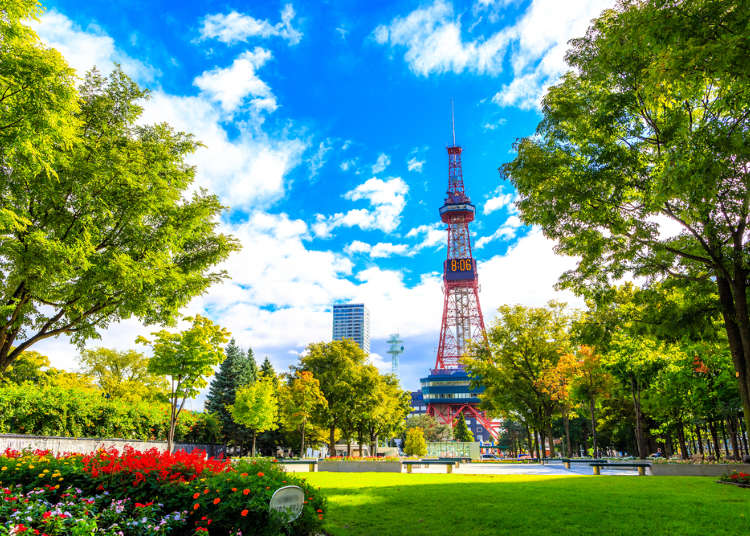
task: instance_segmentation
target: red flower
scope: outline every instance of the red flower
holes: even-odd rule
[[[246,517],[248,513],[248,511],[249,510],[246,509],[242,510],[241,515],[242,517]]]
[[[222,500],[218,497],[214,499],[213,502],[214,505],[218,504],[218,503]]]
[[[249,489],[245,488],[243,491],[244,496],[245,495],[248,495],[250,491]]]
[[[264,475],[264,473],[262,472],[258,472],[257,475],[259,477],[263,477]]]

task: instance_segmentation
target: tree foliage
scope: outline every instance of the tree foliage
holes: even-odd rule
[[[183,320],[193,323],[191,327],[181,332],[175,333],[164,330],[153,333],[154,339],[150,341],[143,337],[138,337],[137,342],[151,346],[154,355],[149,362],[148,371],[153,374],[169,377],[170,427],[167,439],[170,452],[172,448],[176,423],[187,399],[195,397],[207,384],[206,378],[213,374],[213,367],[221,363],[226,358],[221,347],[229,337],[228,332],[207,318],[197,315],[193,317],[187,317]]]
[[[750,318],[748,302],[750,259],[747,255],[749,218],[750,120],[746,107],[750,99],[750,47],[747,40],[750,11],[744,3],[731,0],[699,0],[691,2],[665,2],[661,0],[623,0],[595,20],[584,37],[574,40],[566,58],[572,69],[557,86],[551,87],[543,101],[543,118],[535,135],[517,142],[517,157],[502,168],[518,189],[524,222],[541,226],[546,235],[559,241],[559,251],[580,258],[577,269],[564,275],[562,282],[592,296],[629,273],[650,278],[712,283],[718,296],[748,425],[750,421]]]
[[[236,390],[257,380],[257,368],[251,348],[245,352],[232,339],[226,347],[225,352],[226,357],[211,382],[205,405],[206,412],[215,414],[221,424],[222,438],[226,443],[236,445],[242,445],[250,440],[250,431],[244,427],[237,425],[231,416],[227,408],[235,402]]]
[[[262,374],[258,380],[241,388],[237,391],[234,404],[229,406],[229,410],[235,421],[251,430],[253,434],[252,456],[255,456],[255,438],[257,434],[269,430],[277,429],[278,405],[278,399],[273,379]]]
[[[304,456],[305,450],[305,432],[308,424],[312,419],[315,412],[326,407],[328,403],[320,389],[320,384],[310,371],[299,371],[290,377],[288,383],[282,385],[279,394],[279,403],[281,417],[284,425],[300,431],[300,456]]]
[[[461,442],[474,442],[474,437],[467,424],[463,413],[461,413],[455,421],[453,433],[455,440]]]
[[[79,363],[83,373],[92,376],[108,398],[125,400],[130,401],[140,399],[156,400],[165,397],[167,388],[166,380],[162,377],[153,376],[148,370],[149,359],[142,354],[133,350],[121,351],[101,347],[96,349],[84,350],[79,357]]]
[[[70,144],[56,144],[47,139],[54,178],[35,168],[17,166],[0,173],[0,196],[3,200],[0,235],[0,368],[4,370],[15,358],[32,345],[51,336],[68,335],[78,345],[97,335],[97,329],[133,315],[147,323],[170,324],[182,306],[225,275],[213,267],[238,246],[234,239],[216,232],[217,218],[223,208],[215,197],[200,189],[188,194],[196,171],[184,161],[198,146],[190,135],[172,130],[167,124],[143,125],[138,123],[145,92],[118,69],[107,78],[92,70],[79,88],[77,118],[67,122],[76,128]]]
[[[406,434],[406,438],[403,449],[406,455],[411,456],[423,456],[427,454],[425,439],[422,428],[417,427],[407,429]]]
[[[448,441],[453,439],[453,429],[450,424],[442,424],[434,417],[428,414],[412,415],[406,419],[405,426],[406,430],[417,427],[421,428],[425,437],[426,441],[431,442]]]

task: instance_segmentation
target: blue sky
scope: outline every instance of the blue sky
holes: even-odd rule
[[[58,49],[81,74],[94,65],[106,72],[116,63],[153,94],[144,107],[143,122],[167,121],[179,129],[192,132],[206,145],[190,159],[198,167],[197,184],[217,193],[231,209],[223,216],[222,227],[239,238],[244,248],[224,265],[231,278],[190,303],[184,313],[203,313],[229,328],[242,346],[252,346],[260,360],[267,354],[278,370],[286,370],[308,342],[331,339],[331,303],[363,300],[372,311],[373,362],[388,371],[385,338],[398,330],[406,342],[401,371],[403,387],[413,389],[434,362],[442,309],[441,273],[446,236],[437,216],[447,184],[447,145],[451,142],[450,101],[454,98],[457,142],[464,147],[464,175],[467,191],[477,208],[477,219],[472,225],[475,257],[479,260],[480,296],[487,324],[501,303],[542,304],[552,298],[573,299],[552,289],[559,274],[572,266],[572,260],[554,256],[551,243],[535,229],[523,226],[513,207],[514,189],[499,178],[497,167],[512,158],[513,140],[532,134],[539,120],[538,98],[566,69],[563,58],[567,40],[583,34],[589,21],[612,2],[600,0],[495,0],[412,2],[202,2],[61,0],[45,2],[46,12],[34,26],[44,42]],[[136,335],[150,331],[132,318],[107,329],[90,346],[133,347]],[[75,368],[76,349],[62,338],[39,345],[57,367]]]

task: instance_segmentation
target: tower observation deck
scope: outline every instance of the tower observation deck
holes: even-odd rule
[[[474,220],[476,211],[465,191],[462,170],[462,147],[455,144],[455,132],[452,145],[448,147],[448,187],[444,203],[439,210],[440,217],[447,227],[447,255],[443,265],[443,284],[444,302],[440,334],[435,366],[427,377],[421,379],[422,390],[428,413],[443,423],[453,425],[457,417],[463,413],[467,419],[486,431],[488,439],[498,439],[498,425],[487,418],[484,412],[478,409],[479,395],[484,389],[470,389],[470,379],[460,359],[470,351],[470,343],[484,344],[487,340],[478,294],[478,275],[475,260],[472,255],[469,223]]]

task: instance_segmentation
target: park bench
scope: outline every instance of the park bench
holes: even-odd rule
[[[650,468],[651,464],[647,462],[624,463],[614,462],[594,462],[589,465],[592,466],[594,475],[600,475],[600,469],[602,466],[609,467],[622,467],[637,468],[639,476],[645,476],[645,469]]]
[[[401,463],[406,466],[407,473],[412,473],[412,467],[415,465],[446,465],[446,473],[452,473],[453,467],[457,462],[442,460],[408,460]]]
[[[591,464],[594,463],[603,464],[607,464],[609,461],[602,459],[578,459],[562,458],[561,461],[563,462],[566,469],[570,469],[570,463],[587,463]]]
[[[556,462],[564,462],[564,459],[560,458],[542,458],[541,460],[541,464],[543,465],[547,463]]]
[[[457,467],[459,463],[469,463],[472,461],[470,457],[440,457],[436,460],[438,461],[442,461],[454,463]]]
[[[317,459],[279,459],[277,463],[284,465],[309,465],[309,472],[315,472],[317,467],[318,461]]]

